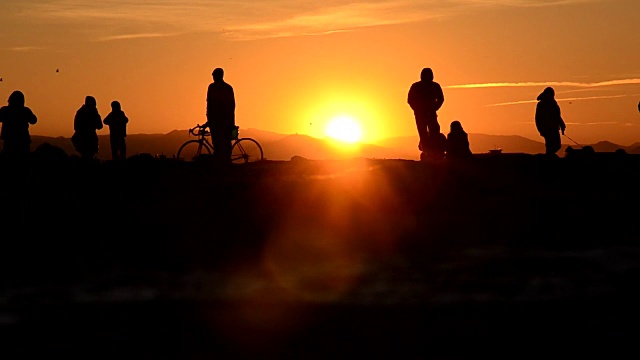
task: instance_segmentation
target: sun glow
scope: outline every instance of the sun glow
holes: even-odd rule
[[[326,135],[336,140],[348,143],[354,143],[359,142],[362,136],[362,132],[359,124],[355,120],[348,116],[344,115],[340,115],[332,119],[328,124],[325,131]]]

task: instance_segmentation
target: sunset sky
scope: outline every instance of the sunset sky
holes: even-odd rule
[[[3,0],[0,4],[0,105],[4,105],[12,90],[24,91],[27,104],[40,119],[31,129],[31,135],[71,136],[74,115],[88,94],[96,97],[102,118],[108,114],[111,100],[119,100],[130,119],[128,133],[166,133],[176,129],[186,129],[205,120],[206,92],[214,67],[225,68],[225,78],[235,89],[237,105],[236,118],[239,127],[324,137],[328,121],[339,116],[350,117],[360,124],[363,141],[373,143],[384,137],[417,136],[413,114],[406,102],[407,92],[424,67],[431,67],[446,96],[438,118],[445,134],[451,121],[459,120],[468,133],[519,135],[541,141],[534,124],[535,98],[547,86],[554,86],[570,138],[582,144],[608,140],[627,146],[640,140],[640,0],[380,0],[374,1],[300,0]]]

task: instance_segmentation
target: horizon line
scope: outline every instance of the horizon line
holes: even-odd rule
[[[502,134],[479,133],[475,132],[468,132],[469,136],[474,135],[500,137],[518,137],[535,142],[544,143],[544,141],[534,139],[523,135],[513,134],[508,135]],[[306,134],[292,133],[281,133],[253,128],[245,128],[245,130],[255,130],[283,136],[301,135],[320,140],[327,140],[327,138],[321,138]],[[142,135],[140,136],[149,135],[164,136],[176,131],[180,132],[184,131],[188,131],[188,129],[175,129],[165,133],[135,133],[127,134],[127,137],[131,136]],[[604,142],[623,147],[630,147],[640,143],[640,140],[636,141],[629,145],[622,145],[607,139],[603,139],[598,141],[584,145],[579,146],[583,146],[599,144]],[[413,138],[418,138],[417,134],[413,135],[404,135],[382,138],[378,141],[392,140],[390,139]],[[36,134],[31,134],[32,137],[54,138],[53,139],[59,138],[70,139],[72,136],[56,136]],[[375,145],[375,143],[367,142],[359,142],[360,144],[367,145]],[[106,137],[111,136],[108,134],[98,134],[99,137]],[[576,144],[567,143],[561,143],[564,145],[569,144],[572,146]]]

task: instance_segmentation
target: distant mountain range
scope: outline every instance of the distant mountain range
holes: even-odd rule
[[[370,144],[362,144],[355,146],[338,146],[332,141],[299,134],[282,134],[250,128],[240,130],[240,137],[250,137],[256,139],[262,146],[265,158],[269,160],[289,160],[295,156],[316,160],[351,158],[402,159],[415,160],[419,159],[418,142],[418,136],[411,136],[388,138],[381,141],[376,145]],[[189,137],[188,130],[175,130],[165,134],[131,134],[127,136],[127,152],[129,156],[136,154],[145,153],[170,157],[174,156],[181,144],[194,137]],[[544,152],[544,143],[515,135],[503,135],[469,134],[470,146],[473,153],[486,153],[494,149],[500,149],[505,153],[515,153],[538,154]],[[63,149],[70,155],[77,154],[73,148],[70,138],[32,135],[32,151],[45,142]],[[595,144],[587,144],[593,147],[596,152],[613,152],[621,148],[631,154],[640,154],[640,143],[635,143],[630,146],[623,146],[606,141],[602,141]],[[109,135],[99,135],[100,150],[98,155],[100,159],[106,160],[111,158],[109,140]],[[580,146],[564,144],[558,155],[562,156],[567,146],[578,148]]]

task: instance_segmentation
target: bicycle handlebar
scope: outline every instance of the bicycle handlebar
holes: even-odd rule
[[[198,124],[194,127],[189,129],[189,134],[195,136],[205,136],[210,134],[210,131],[207,131],[207,126]],[[235,126],[231,134],[233,140],[237,139],[239,135],[239,127]]]
[[[189,133],[194,136],[197,136],[206,135],[209,133],[206,131],[206,127],[207,126],[198,124],[194,127],[189,129]]]

